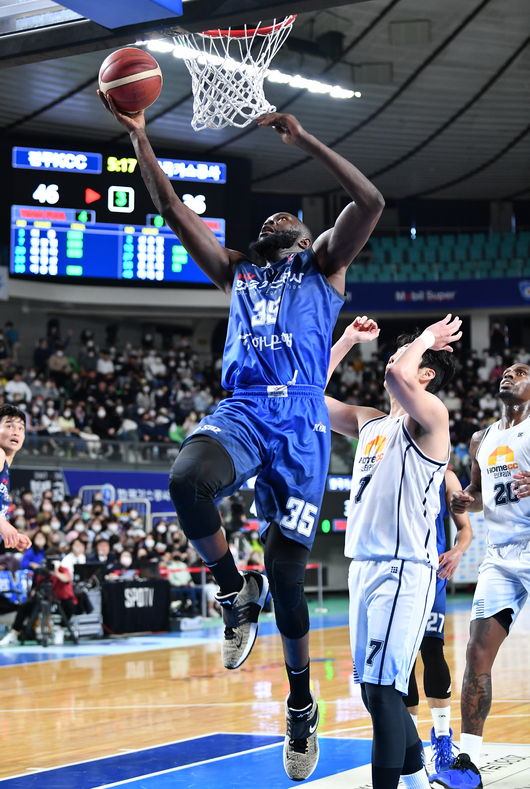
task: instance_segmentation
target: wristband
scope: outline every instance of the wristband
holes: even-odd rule
[[[434,334],[429,329],[425,329],[419,337],[425,344],[426,348],[427,349],[431,347],[435,344],[436,339]]]

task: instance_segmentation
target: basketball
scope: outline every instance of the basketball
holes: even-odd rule
[[[109,55],[102,63],[99,73],[99,88],[105,97],[110,94],[120,112],[133,114],[149,107],[159,96],[162,86],[162,74],[159,65],[153,56],[144,50],[132,47],[118,49]]]

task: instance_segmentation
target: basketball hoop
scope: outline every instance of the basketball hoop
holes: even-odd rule
[[[183,58],[192,77],[192,88],[194,96],[192,126],[195,130],[224,128],[228,125],[243,128],[258,116],[276,109],[264,96],[263,83],[269,64],[291,31],[296,15],[291,15],[281,20],[273,20],[271,25],[251,27],[210,30],[199,33],[179,33],[173,37],[177,48],[175,54]]]

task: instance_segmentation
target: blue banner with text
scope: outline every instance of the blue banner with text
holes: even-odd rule
[[[428,281],[422,282],[384,282],[362,283],[348,282],[344,309],[351,312],[388,311],[437,310],[441,312],[453,312],[457,309],[470,308],[507,307],[530,307],[530,279],[512,278],[490,279]]]

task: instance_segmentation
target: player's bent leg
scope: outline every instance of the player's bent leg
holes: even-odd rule
[[[309,642],[309,615],[304,590],[304,577],[309,551],[305,546],[284,536],[276,523],[271,523],[266,534],[264,561],[274,603],[276,622],[282,637],[283,648],[290,688],[290,693],[286,701],[286,735],[284,743],[284,767],[291,780],[303,780],[309,777],[317,765],[319,754],[317,731],[319,716],[318,707],[310,691]]]
[[[221,528],[220,518],[214,498],[234,482],[235,474],[233,462],[229,454],[217,440],[198,435],[185,444],[173,465],[170,476],[170,493],[184,532],[212,573],[220,588],[217,598],[222,607],[225,628],[222,649],[223,663],[226,668],[234,669],[240,666],[249,655],[256,638],[258,629],[258,617],[268,593],[268,581],[261,574],[253,571],[242,574],[238,571]]]

